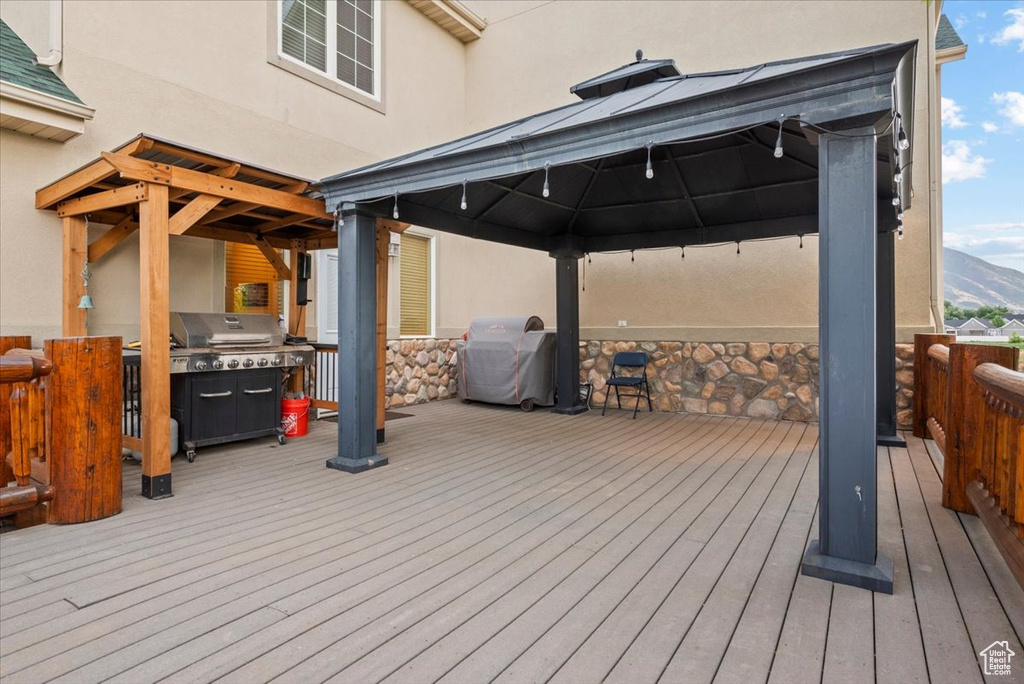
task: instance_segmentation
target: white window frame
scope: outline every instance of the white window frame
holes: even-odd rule
[[[430,312],[427,334],[417,334],[409,335],[399,334],[399,339],[421,339],[436,338],[437,304],[437,235],[411,228],[403,232],[411,235],[428,240],[429,262]],[[401,332],[401,296],[399,287],[398,306],[398,327]],[[398,274],[401,278],[401,268],[399,263]],[[398,258],[401,259],[401,251]]]
[[[385,68],[382,42],[385,4],[382,0],[372,0],[374,12],[373,42],[374,56],[374,93],[370,94],[336,77],[337,61],[337,0],[327,0],[328,11],[326,44],[327,58],[327,71],[322,71],[283,52],[282,33],[284,0],[273,0],[268,3],[268,62],[289,72],[384,114],[383,76]]]

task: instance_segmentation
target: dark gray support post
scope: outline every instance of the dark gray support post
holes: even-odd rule
[[[877,233],[876,329],[877,337],[877,445],[883,446],[906,447],[906,441],[897,433],[896,408],[896,373],[895,350],[896,341],[895,302],[895,234],[889,230]]]
[[[822,134],[819,139],[819,326],[821,366],[820,375],[820,497],[819,540],[812,541],[802,563],[803,574],[892,594],[893,560],[877,553],[876,410],[876,146],[874,126],[843,130],[841,135]],[[839,127],[833,121],[828,127],[834,131]]]
[[[375,251],[376,219],[369,215],[352,211],[344,211],[339,229],[338,288],[338,453],[326,462],[327,467],[353,473],[387,464],[387,458],[376,453],[376,362],[376,255]]]
[[[551,253],[556,263],[556,299],[557,333],[556,363],[557,369],[557,402],[555,412],[564,414],[575,415],[588,409],[579,403],[579,301],[578,276],[579,258],[583,255],[573,250],[562,250]]]

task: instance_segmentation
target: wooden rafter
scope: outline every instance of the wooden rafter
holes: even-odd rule
[[[329,219],[334,218],[323,209],[323,202],[312,198],[298,196],[277,190],[235,180],[227,180],[208,174],[166,164],[136,159],[128,156],[103,152],[102,157],[114,166],[123,178],[163,185],[186,190],[216,195],[223,198],[255,203],[284,211],[302,213],[314,218]]]
[[[117,169],[104,160],[100,159],[41,189],[36,194],[36,209],[51,209],[58,203],[75,194],[115,174]],[[146,138],[137,138],[116,149],[115,153],[131,156],[147,150],[153,145],[152,141]]]

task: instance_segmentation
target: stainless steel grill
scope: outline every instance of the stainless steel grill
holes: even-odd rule
[[[264,314],[217,313],[192,313],[172,312],[170,323],[171,336],[177,348],[171,350],[171,374],[192,373],[274,367],[285,368],[313,363],[314,351],[310,345],[285,345],[285,335],[272,315]]]

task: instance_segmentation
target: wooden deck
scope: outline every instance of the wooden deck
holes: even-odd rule
[[[415,416],[388,423],[387,467],[353,476],[325,469],[336,425],[316,423],[310,435],[280,448],[272,438],[200,452],[195,464],[174,460],[174,499],[153,502],[139,497],[139,466],[125,464],[125,511],[112,519],[76,526],[46,526],[0,535],[0,676],[3,682],[325,682],[764,682],[981,682],[977,651],[1004,639],[1018,655],[1011,681],[1024,681],[1024,596],[976,520],[940,508],[940,481],[925,442],[879,452],[880,546],[896,560],[896,592],[887,597],[798,575],[798,565],[809,538],[816,535],[817,476],[816,425],[656,413],[567,416],[447,402],[403,409]]]

